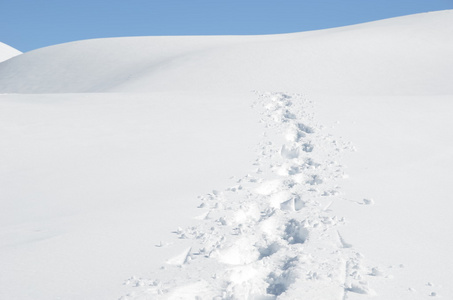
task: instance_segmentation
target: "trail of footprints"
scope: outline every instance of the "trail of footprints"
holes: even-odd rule
[[[340,232],[344,219],[333,214],[329,207],[342,196],[337,179],[344,177],[343,168],[337,161],[342,151],[353,151],[353,146],[322,133],[322,129],[305,110],[312,104],[300,95],[287,95],[280,93],[256,93],[258,101],[253,105],[262,111],[262,121],[267,129],[257,150],[258,155],[251,173],[237,179],[234,185],[223,191],[215,191],[200,197],[200,222],[195,226],[183,229],[179,228],[174,232],[182,239],[190,239],[192,246],[179,256],[169,260],[167,266],[155,274],[156,279],[129,279],[127,283],[140,288],[122,299],[325,299],[347,299],[352,294],[374,294],[367,284],[367,277],[382,275],[378,268],[365,266],[362,255],[343,239]]]

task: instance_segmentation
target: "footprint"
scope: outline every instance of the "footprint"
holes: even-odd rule
[[[300,151],[298,148],[290,148],[285,145],[283,145],[280,152],[281,156],[286,159],[294,159],[299,157]]]
[[[311,185],[318,185],[323,183],[323,179],[318,175],[312,175],[310,179],[305,182]]]
[[[314,145],[311,144],[311,142],[307,142],[309,143],[304,143],[302,146],[302,150],[305,152],[312,152],[314,148]]]
[[[301,123],[300,123],[298,124],[297,125],[298,129],[305,133],[310,134],[314,133],[314,129],[311,127]]]
[[[296,280],[296,275],[294,269],[296,266],[298,261],[297,257],[293,257],[288,259],[284,264],[282,268],[270,273],[267,278],[269,285],[266,290],[267,293],[272,295],[279,296],[288,290],[289,286],[293,284]]]
[[[290,141],[291,142],[298,142],[307,135],[304,132],[300,131],[296,125],[292,125],[288,130],[285,136],[286,140]]]
[[[286,226],[283,238],[289,242],[289,244],[302,244],[306,242],[309,236],[309,232],[307,228],[304,227],[302,223],[294,219],[291,219],[286,225]]]
[[[259,258],[260,260],[266,257],[268,257],[274,254],[280,250],[281,249],[281,245],[280,245],[276,242],[274,242],[272,243],[266,247],[257,248],[260,254]]]

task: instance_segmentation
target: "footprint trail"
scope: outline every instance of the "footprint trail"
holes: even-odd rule
[[[345,222],[344,218],[335,215],[330,208],[333,203],[343,200],[339,183],[345,176],[343,167],[339,162],[342,151],[354,151],[351,145],[324,133],[321,125],[316,123],[310,111],[312,104],[301,95],[288,95],[281,93],[256,93],[257,100],[253,107],[261,112],[261,119],[266,129],[257,150],[257,158],[250,173],[236,180],[235,184],[222,191],[213,191],[201,197],[199,207],[202,213],[196,226],[175,231],[179,238],[191,240],[191,247],[176,257],[169,260],[165,268],[155,272],[153,279],[138,279],[134,277],[125,282],[135,290],[120,299],[279,299],[347,299],[353,295],[374,295],[367,281],[373,276],[378,267],[365,265],[363,256],[341,236],[341,227]]]

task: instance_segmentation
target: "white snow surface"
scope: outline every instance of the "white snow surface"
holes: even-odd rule
[[[2,62],[7,60],[22,53],[18,50],[12,47],[1,42],[0,43],[0,62]]]
[[[395,94],[444,94],[453,92],[452,80],[453,58],[453,11],[440,11],[327,30],[300,33],[265,36],[139,37],[87,40],[48,47],[29,52],[0,65],[0,93],[109,92],[189,91],[248,90],[252,89],[293,92],[316,92],[338,94],[390,95]]]
[[[372,299],[453,299],[453,260],[452,175],[453,165],[453,11],[439,11],[320,31],[266,36],[172,37],[141,37],[88,40],[53,46],[25,53],[0,64],[0,299]]]

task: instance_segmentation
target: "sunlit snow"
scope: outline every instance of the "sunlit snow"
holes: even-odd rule
[[[453,11],[439,11],[320,31],[266,36],[174,37],[138,37],[88,40],[47,47],[23,54],[7,52],[9,45],[0,47],[0,100],[0,299],[409,299],[453,298],[453,245],[452,190],[453,173]]]

